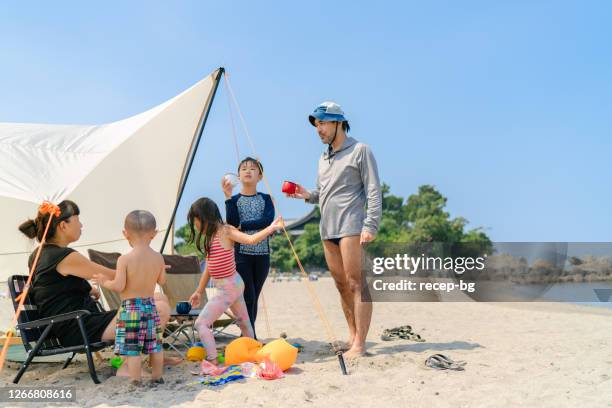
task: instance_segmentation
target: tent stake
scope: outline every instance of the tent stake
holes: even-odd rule
[[[348,373],[346,369],[345,363],[342,352],[338,350],[337,354],[341,370],[343,375],[348,375]]]

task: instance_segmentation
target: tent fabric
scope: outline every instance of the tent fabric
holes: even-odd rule
[[[44,199],[57,204],[64,199],[74,200],[80,208],[83,227],[81,239],[72,246],[84,254],[90,248],[106,252],[124,252],[130,248],[122,234],[123,221],[126,214],[135,209],[147,209],[155,215],[160,232],[152,244],[157,250],[161,245],[165,229],[168,225],[203,114],[211,102],[218,70],[177,96],[143,113],[112,123],[100,125],[57,125],[10,123],[0,123],[0,226],[0,280],[14,274],[27,274],[27,256],[37,245],[18,232],[18,225],[29,218],[35,217],[38,207]]]

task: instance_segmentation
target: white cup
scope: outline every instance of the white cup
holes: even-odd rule
[[[232,186],[232,187],[236,187],[240,182],[239,176],[233,173],[227,173],[224,175],[224,179],[227,181],[229,181]]]

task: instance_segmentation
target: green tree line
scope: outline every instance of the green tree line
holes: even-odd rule
[[[466,229],[468,222],[464,217],[452,218],[445,208],[448,200],[433,185],[421,185],[417,193],[410,195],[407,199],[391,194],[388,184],[383,184],[382,191],[383,211],[378,233],[374,242],[369,245],[373,251],[383,251],[398,243],[415,243],[442,242],[450,245],[461,244],[462,251],[466,251],[466,244],[472,244],[475,252],[490,252],[493,244],[482,228]],[[319,216],[304,226],[304,233],[297,238],[292,237],[294,247],[305,269],[325,269],[326,264],[319,232]],[[270,240],[271,254],[271,267],[283,272],[297,269],[297,263],[284,234],[278,234]],[[177,243],[175,247],[177,253],[185,255],[196,254],[194,244],[184,244],[190,233],[186,225],[176,230]]]

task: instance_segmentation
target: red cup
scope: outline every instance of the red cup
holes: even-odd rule
[[[282,185],[282,192],[288,194],[295,194],[297,190],[298,186],[297,184],[290,181],[284,181]]]

